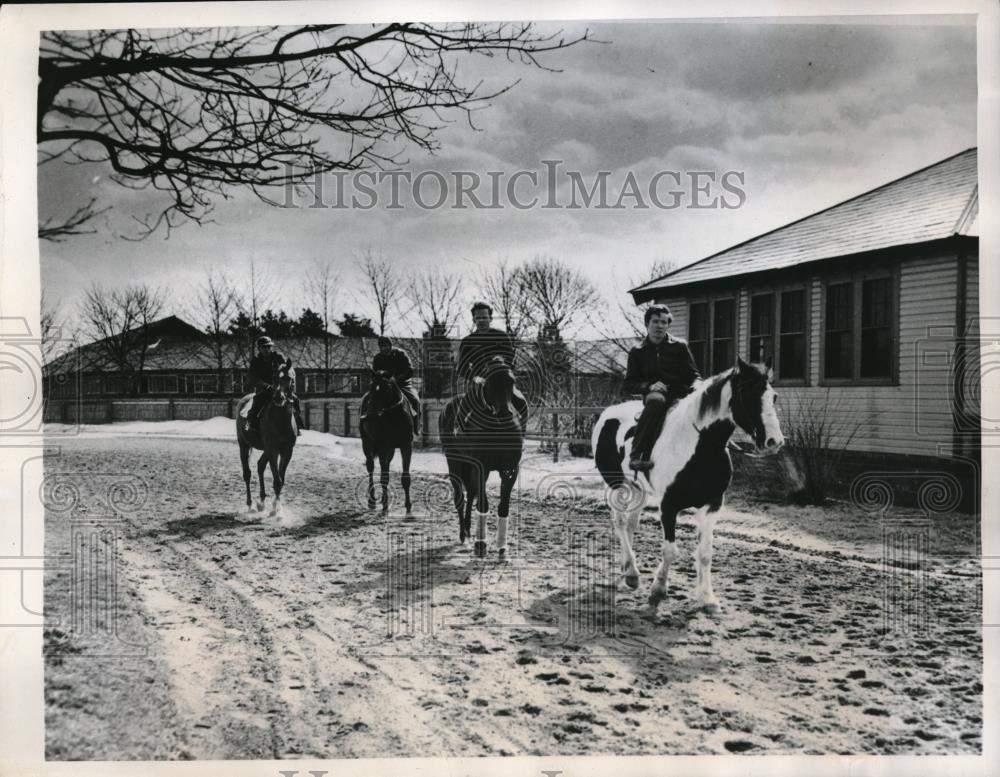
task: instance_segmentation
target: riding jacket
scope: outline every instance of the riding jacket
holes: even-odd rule
[[[399,385],[410,380],[414,374],[414,370],[408,354],[403,350],[397,347],[393,347],[387,352],[379,352],[373,357],[372,367],[373,371],[385,371],[390,373]]]
[[[647,337],[641,345],[633,348],[629,351],[624,387],[625,393],[647,395],[651,385],[658,381],[662,382],[668,387],[668,400],[678,399],[690,393],[693,383],[701,377],[692,355],[685,341],[673,337],[668,333],[659,345],[652,343]]]
[[[484,331],[476,331],[461,340],[456,371],[459,377],[465,379],[482,375],[491,358],[495,356],[501,356],[509,367],[514,367],[515,349],[513,338],[507,333],[493,328],[489,328]]]
[[[276,350],[269,353],[258,353],[252,359],[248,371],[252,384],[257,392],[262,391],[264,387],[275,383],[278,370],[285,361],[285,356]]]

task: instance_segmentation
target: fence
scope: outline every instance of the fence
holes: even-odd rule
[[[94,424],[133,421],[159,422],[177,420],[204,420],[219,416],[234,418],[238,398],[203,400],[47,400],[44,409],[45,423]],[[544,450],[552,452],[554,462],[558,460],[561,446],[566,445],[578,455],[589,455],[590,429],[604,408],[595,406],[573,407],[545,406],[533,409],[529,419],[527,439],[542,442]],[[302,399],[301,406],[304,424],[307,429],[348,437],[359,437],[360,397],[344,398]],[[439,418],[449,399],[427,399],[422,402],[421,441],[422,445],[439,445],[438,426]]]

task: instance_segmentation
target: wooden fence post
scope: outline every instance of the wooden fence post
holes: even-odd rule
[[[349,402],[345,400],[343,413],[344,417],[344,437],[351,437],[350,420],[350,409]]]
[[[323,418],[322,429],[324,433],[329,433],[330,430],[329,407],[328,403],[325,399],[322,406],[323,410]]]
[[[558,464],[559,448],[560,444],[559,439],[559,414],[555,411],[552,415],[552,421],[553,425],[552,436],[554,441],[553,456],[553,462]]]

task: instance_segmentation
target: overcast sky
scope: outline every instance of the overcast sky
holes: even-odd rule
[[[293,313],[303,306],[299,278],[315,258],[333,258],[344,267],[340,309],[370,315],[372,311],[354,292],[359,280],[352,268],[356,254],[369,247],[411,267],[442,266],[472,273],[503,256],[515,263],[541,254],[569,261],[597,282],[613,306],[630,281],[645,274],[654,261],[687,263],[976,145],[975,27],[971,26],[845,26],[673,23],[586,24],[599,41],[552,54],[544,62],[562,72],[546,72],[496,59],[465,60],[466,80],[497,84],[521,81],[476,116],[477,132],[459,119],[441,133],[442,149],[434,158],[412,149],[406,170],[495,172],[544,171],[541,160],[556,159],[588,180],[599,170],[611,171],[612,201],[630,170],[643,189],[657,171],[742,172],[745,201],[739,209],[565,209],[421,210],[272,208],[243,192],[217,205],[215,225],[189,226],[136,243],[114,237],[112,228],[60,244],[41,243],[42,284],[47,296],[71,312],[91,281],[112,285],[140,280],[166,287],[172,298],[167,310],[185,316],[193,288],[213,262],[243,273],[250,259],[272,266],[282,306]],[[109,227],[128,231],[128,219],[146,200],[107,181],[106,167],[51,164],[39,169],[40,216],[65,213],[91,196],[113,206]]]

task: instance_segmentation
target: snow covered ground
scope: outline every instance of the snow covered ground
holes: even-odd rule
[[[529,441],[522,462],[519,484],[522,493],[540,498],[592,496],[596,499],[603,499],[605,487],[591,459],[561,457],[560,462],[552,462],[551,453],[539,452],[539,443]],[[86,425],[45,424],[44,433],[52,436],[105,437],[161,437],[173,439],[204,439],[236,442],[233,419],[220,416],[200,421],[122,422]],[[363,462],[360,439],[308,430],[304,430],[296,445],[323,448],[328,459]],[[411,468],[415,471],[443,474],[447,472],[447,465],[440,448],[418,449],[414,450]],[[398,455],[393,463],[393,471],[399,470]]]

